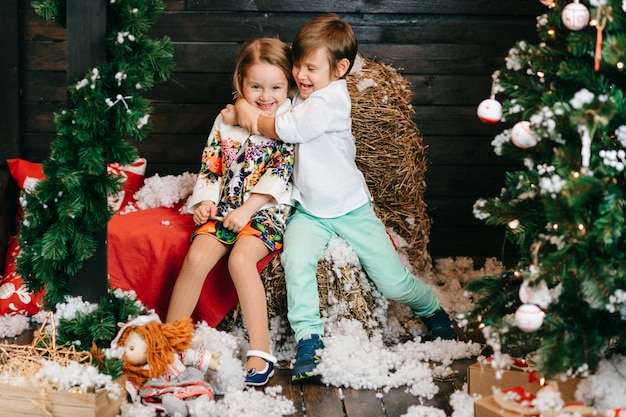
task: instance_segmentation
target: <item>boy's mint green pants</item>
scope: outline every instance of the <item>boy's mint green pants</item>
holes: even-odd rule
[[[369,278],[386,298],[402,303],[410,307],[416,316],[426,316],[435,312],[440,306],[429,285],[412,275],[402,263],[387,233],[384,225],[376,215],[371,204],[369,203],[353,211],[336,218],[319,218],[311,215],[298,207],[295,213],[290,219],[284,235],[284,243],[281,261],[285,273],[288,307],[288,319],[298,341],[308,334],[324,335],[324,327],[320,311],[316,273],[317,265],[330,239],[335,236],[342,237],[358,256],[361,265]]]

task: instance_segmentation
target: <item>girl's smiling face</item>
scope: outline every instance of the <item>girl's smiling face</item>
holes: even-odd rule
[[[247,71],[242,83],[242,92],[243,96],[247,102],[263,111],[268,115],[272,115],[280,105],[286,101],[289,91],[289,83],[283,71],[278,67],[265,62],[260,62],[250,66]]]
[[[292,72],[299,90],[300,94],[303,99],[307,99],[312,93],[326,87],[332,82],[340,78],[339,70],[330,68],[330,61],[325,48],[317,48],[305,56],[300,62],[294,63]]]

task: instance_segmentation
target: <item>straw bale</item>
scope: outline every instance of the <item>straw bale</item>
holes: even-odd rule
[[[347,81],[352,100],[352,129],[357,145],[356,162],[363,173],[374,199],[377,214],[385,224],[405,239],[408,244],[406,251],[410,261],[419,270],[428,270],[431,262],[427,247],[430,231],[430,221],[427,215],[424,199],[426,185],[425,180],[427,165],[421,133],[412,118],[414,110],[411,104],[412,92],[410,83],[395,69],[387,64],[359,57]]]
[[[368,278],[361,266],[349,265],[338,267],[334,266],[332,259],[321,259],[318,263],[316,274],[321,315],[325,316],[360,320],[368,328],[380,326],[379,318],[374,315],[375,310],[380,308],[380,299],[376,297],[375,288],[362,282]],[[286,319],[287,311],[287,295],[284,271],[280,262],[280,256],[275,256],[260,274],[266,290],[268,314],[269,319],[280,315]],[[241,307],[237,305],[219,325],[219,329],[229,331],[233,326],[242,324]]]

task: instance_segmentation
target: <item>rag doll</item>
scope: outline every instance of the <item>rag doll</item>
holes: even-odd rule
[[[162,323],[156,314],[138,317],[124,324],[111,344],[113,350],[123,350],[123,372],[126,377],[126,388],[133,402],[139,400],[144,404],[152,406],[171,416],[188,416],[192,401],[209,401],[214,399],[213,387],[205,380],[206,370],[218,370],[220,353],[212,354],[205,349],[190,349],[194,328],[193,320],[189,317],[169,323]]]

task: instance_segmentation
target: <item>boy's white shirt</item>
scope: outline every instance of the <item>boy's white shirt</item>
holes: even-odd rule
[[[255,193],[266,194],[272,195],[274,198],[263,205],[262,209],[270,207],[278,204],[293,204],[291,184],[287,184],[268,170],[259,179],[253,189]],[[206,200],[213,201],[216,205],[219,204],[222,186],[223,186],[222,177],[218,181],[212,182],[205,179],[199,176],[196,182],[192,193],[187,202],[187,211],[193,215],[196,206]],[[267,137],[260,135],[250,135],[248,131],[237,125],[236,126],[225,124],[220,113],[216,118],[208,139],[209,140],[219,132],[221,137],[225,138],[229,137],[243,144],[250,136],[251,142],[268,141]],[[276,111],[277,115],[287,111],[291,109],[291,100],[287,99]]]
[[[298,93],[292,100],[293,108],[289,111],[276,116],[274,129],[283,142],[296,144],[295,162],[292,180],[294,186],[292,197],[299,202],[305,211],[317,217],[324,218],[338,217],[356,209],[369,202],[372,198],[364,178],[355,161],[356,151],[355,139],[351,131],[351,103],[346,81],[338,80],[332,82],[326,87],[311,94],[308,99],[303,100]]]

